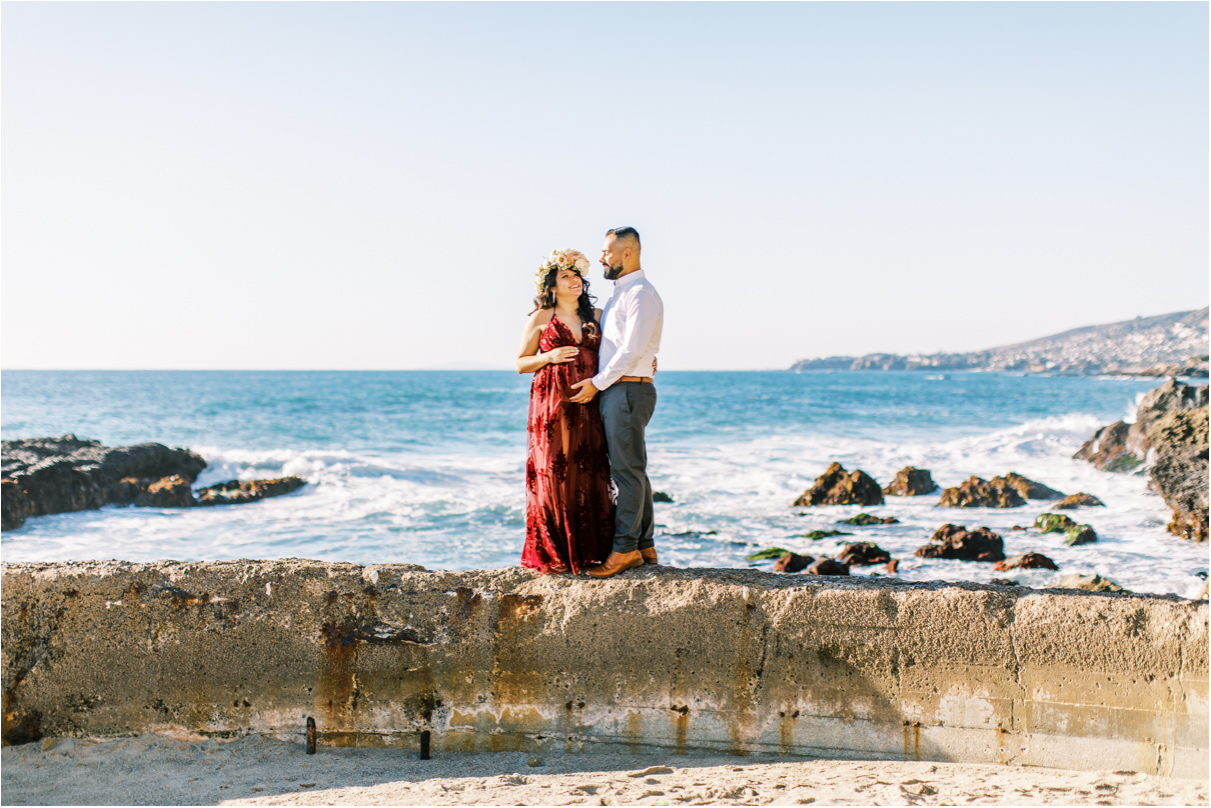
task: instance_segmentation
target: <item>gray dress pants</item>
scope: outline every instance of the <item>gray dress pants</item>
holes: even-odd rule
[[[657,398],[656,391],[652,383],[632,382],[617,382],[599,394],[598,403],[608,446],[612,477],[617,489],[616,525],[613,552],[625,553],[653,547],[654,518],[651,485],[646,473],[646,449],[644,431],[654,411]]]

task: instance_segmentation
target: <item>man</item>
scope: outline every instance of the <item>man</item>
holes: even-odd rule
[[[616,527],[613,548],[605,563],[587,570],[590,576],[605,578],[634,567],[658,563],[653,538],[654,527],[652,489],[646,473],[646,452],[644,431],[654,411],[657,395],[652,383],[662,331],[663,305],[660,297],[641,269],[639,233],[632,227],[624,227],[607,231],[601,257],[605,278],[615,282],[614,292],[603,310],[598,375],[573,385],[577,391],[569,400],[586,404],[599,395],[599,408],[607,440],[612,476],[617,490]]]

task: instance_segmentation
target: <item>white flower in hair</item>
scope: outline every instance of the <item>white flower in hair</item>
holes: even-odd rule
[[[589,266],[588,260],[582,252],[570,249],[553,250],[544,262],[539,265],[535,281],[538,292],[544,292],[547,275],[553,269],[559,269],[570,268],[583,278]]]

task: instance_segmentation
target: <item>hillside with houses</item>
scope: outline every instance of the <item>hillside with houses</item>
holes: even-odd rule
[[[808,359],[797,361],[790,369],[797,372],[811,371],[863,370],[1009,371],[1082,375],[1115,374],[1206,377],[1208,372],[1208,308],[1135,319],[1116,323],[1088,326],[1037,339],[975,352],[900,355],[888,353]]]

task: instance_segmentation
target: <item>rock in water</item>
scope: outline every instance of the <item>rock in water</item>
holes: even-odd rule
[[[30,516],[98,508],[111,504],[170,508],[248,502],[289,493],[307,484],[299,477],[239,482],[235,480],[201,489],[196,501],[190,487],[207,462],[187,449],[172,449],[156,443],[116,448],[104,447],[98,442],[67,435],[57,439],[47,438],[3,441],[3,528],[17,528]]]
[[[142,507],[190,507],[196,504],[192,494],[190,481],[178,475],[173,475],[161,479],[149,485],[135,496],[134,505]]]
[[[854,535],[851,533],[834,530],[814,530],[807,533],[803,534],[803,538],[814,540],[820,540],[836,536],[845,535]]]
[[[130,505],[149,484],[176,475],[191,483],[206,465],[203,458],[187,449],[171,449],[156,442],[117,448],[105,447],[97,441],[82,439],[70,434],[59,438],[40,438],[3,441],[3,529],[12,529],[20,526],[28,517],[98,508],[111,504]]]
[[[1063,493],[1011,471],[1004,478],[998,477],[993,479],[993,483],[1002,480],[1016,490],[1024,499],[1045,500],[1060,499],[1064,497]]]
[[[1074,509],[1080,507],[1104,507],[1104,503],[1096,497],[1086,493],[1081,492],[1069,496],[1059,503],[1051,507],[1057,509]]]
[[[1083,524],[1067,529],[1066,534],[1065,543],[1070,546],[1074,546],[1098,542],[1098,538],[1096,533],[1090,525]]]
[[[4,530],[14,529],[21,526],[30,515],[29,502],[23,491],[14,480],[3,478],[0,482],[0,514],[2,518],[0,525]]]
[[[1208,403],[1208,388],[1204,385],[1187,385],[1172,379],[1145,395],[1137,410],[1135,423],[1129,425],[1120,421],[1099,430],[1073,457],[1091,461],[1098,469],[1110,471],[1126,471],[1136,468],[1149,460],[1149,451],[1163,438],[1160,431],[1168,415],[1206,407]]]
[[[780,558],[789,552],[782,547],[769,547],[758,551],[745,557],[749,561],[755,561]]]
[[[883,494],[897,496],[919,496],[929,494],[938,490],[938,485],[933,481],[930,470],[907,466],[899,471],[890,484],[883,489]]]
[[[838,555],[836,560],[848,566],[870,566],[878,564],[885,564],[891,561],[890,554],[872,542],[859,542],[846,545]]]
[[[1170,413],[1155,422],[1152,437],[1157,459],[1151,470],[1152,482],[1173,511],[1173,519],[1167,527],[1170,532],[1181,537],[1206,542],[1208,535],[1208,407],[1204,406]]]
[[[1204,385],[1190,385],[1171,379],[1164,384],[1152,390],[1142,399],[1137,411],[1136,426],[1140,426],[1143,433],[1151,435],[1156,424],[1167,414],[1209,406],[1208,386]]]
[[[833,576],[847,576],[850,574],[848,566],[831,558],[824,557],[817,560],[811,564],[804,570],[805,574],[809,574]]]
[[[1014,487],[1003,478],[998,477],[990,482],[974,476],[957,487],[945,489],[939,503],[939,507],[984,507],[1007,508],[1024,506],[1026,502]]]
[[[803,556],[793,552],[788,552],[776,561],[773,568],[775,572],[797,573],[805,568],[815,560],[810,556]]]
[[[1013,557],[997,562],[994,567],[994,571],[1007,571],[1013,569],[1039,569],[1058,570],[1057,565],[1048,557],[1039,553],[1032,552]]]
[[[673,498],[667,493],[659,491],[654,491],[652,497],[654,503],[673,503]]]
[[[1121,420],[1098,430],[1074,455],[1074,459],[1087,460],[1100,470],[1111,471],[1128,471],[1142,464],[1143,458],[1137,457],[1127,450],[1126,441],[1130,426]]]
[[[964,526],[947,523],[940,528],[931,539],[932,543],[924,546],[915,551],[917,557],[953,559],[986,562],[995,562],[1005,560],[1002,537],[985,527],[981,527],[974,531],[968,531]]]
[[[860,469],[848,473],[840,463],[832,463],[823,475],[817,478],[815,484],[793,503],[793,507],[820,505],[875,505],[884,503],[883,494],[876,481]]]
[[[900,520],[894,517],[881,518],[864,513],[860,513],[855,516],[845,520],[840,520],[836,523],[857,526],[865,526],[885,524],[898,524]]]
[[[279,496],[290,493],[306,485],[306,480],[296,476],[289,476],[281,478],[249,481],[233,480],[199,489],[197,493],[197,504],[202,506],[228,504],[239,504],[256,501],[265,498]]]
[[[1041,531],[1041,533],[1064,532],[1077,527],[1077,523],[1067,516],[1062,514],[1045,513],[1037,517],[1033,526]]]
[[[1116,583],[1097,574],[1089,575],[1071,574],[1062,578],[1057,582],[1051,585],[1052,588],[1067,589],[1077,589],[1094,592],[1127,593],[1125,589]]]

